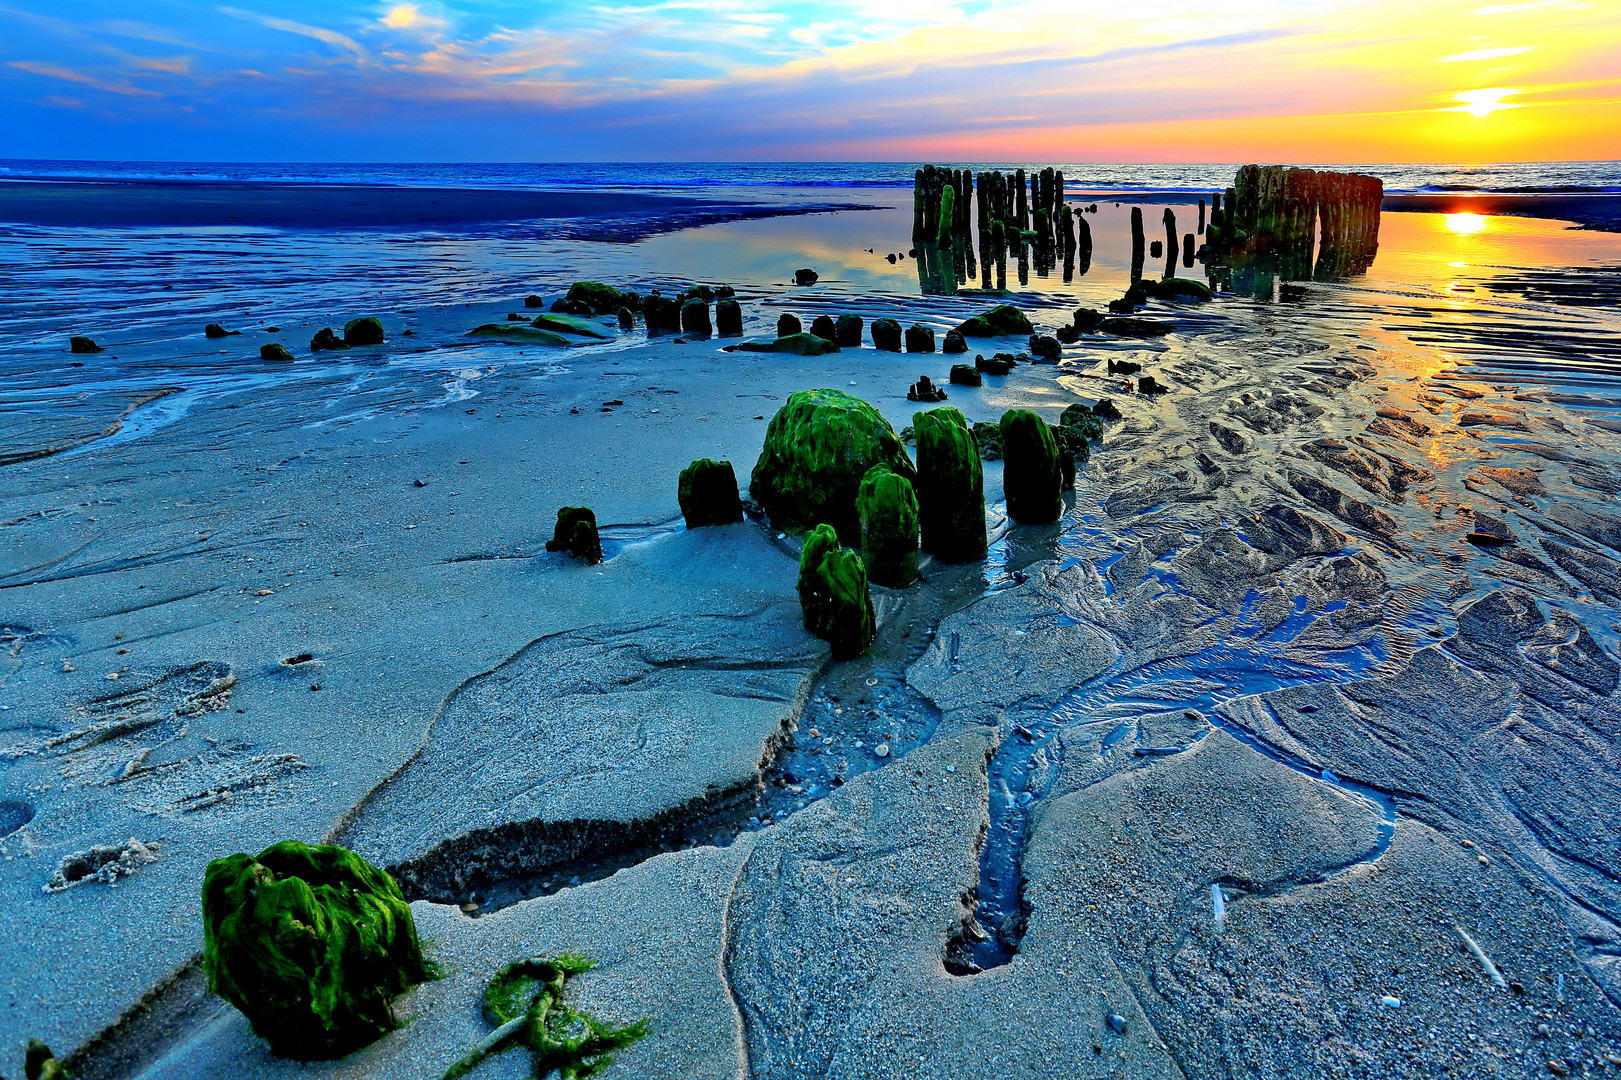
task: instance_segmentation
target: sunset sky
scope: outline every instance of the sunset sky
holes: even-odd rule
[[[367,4],[341,0],[229,3],[0,0],[0,157],[336,161],[1011,159],[1086,161],[1475,161],[1621,159],[1621,0],[1514,0],[1488,3],[1162,0],[1104,4],[1061,0],[820,0],[615,3],[515,0]]]

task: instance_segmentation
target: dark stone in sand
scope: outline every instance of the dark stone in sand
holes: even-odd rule
[[[1107,307],[1110,312],[1117,315],[1129,315],[1134,313],[1137,309],[1138,305],[1131,300],[1123,298],[1107,302]]]
[[[1035,334],[1030,334],[1028,345],[1031,354],[1039,361],[1055,362],[1061,357],[1061,346],[1059,341],[1053,337]]]
[[[684,332],[706,337],[713,333],[708,304],[697,298],[685,300],[681,309],[681,328]]]
[[[211,339],[217,339],[241,334],[240,332],[228,330],[218,323],[210,323],[205,326],[205,337]]]
[[[966,337],[1017,336],[1026,336],[1034,332],[1034,328],[1021,309],[1009,304],[1003,304],[992,308],[959,324],[955,329]]]
[[[918,324],[914,324],[905,330],[905,343],[906,351],[910,353],[933,353],[936,347],[934,331],[930,328]]]
[[[869,404],[835,388],[795,392],[770,421],[761,454],[751,474],[750,492],[779,530],[801,534],[819,523],[831,523],[840,537],[853,544],[861,539],[855,501],[860,481],[872,466],[881,463],[910,480],[917,474],[906,451],[886,419]]]
[[[1249,452],[1254,448],[1254,440],[1249,435],[1210,419],[1208,426],[1212,435],[1227,453],[1237,455]]]
[[[1030,410],[1015,409],[1005,412],[1000,422],[1004,467],[1004,488],[1007,498],[1009,516],[1016,521],[1033,524],[1045,524],[1057,521],[1063,513],[1062,478],[1058,447],[1049,426]]]
[[[385,337],[383,325],[377,317],[361,317],[345,323],[344,336],[345,344],[351,347],[375,345],[384,343]]]
[[[1123,415],[1111,399],[1105,398],[1097,401],[1092,407],[1092,412],[1096,415],[1111,420],[1118,421],[1123,419]]]
[[[838,316],[835,326],[835,339],[841,347],[861,347],[864,327],[864,322],[861,316],[848,314]]]
[[[1108,374],[1116,374],[1130,376],[1141,372],[1141,365],[1137,363],[1128,361],[1117,361],[1110,359],[1107,363]]]
[[[680,473],[678,484],[678,501],[688,529],[743,521],[743,512],[735,473],[731,462],[702,458],[694,461]]]
[[[525,297],[524,303],[526,307],[535,308],[540,308],[545,306],[545,302],[543,297],[537,294],[531,294]]]
[[[819,275],[814,270],[807,268],[802,268],[795,271],[795,284],[802,286],[810,285],[816,283],[819,279]]]
[[[857,496],[857,507],[861,528],[861,547],[869,580],[880,585],[899,588],[912,584],[918,577],[919,504],[911,481],[894,473],[887,465],[880,463],[872,467],[862,479]]]
[[[697,299],[707,304],[713,301],[716,295],[715,291],[708,285],[699,284],[690,286],[678,293],[677,300],[683,304],[692,299]]]
[[[816,317],[811,324],[810,333],[838,344],[838,340],[835,323],[831,316],[824,314]]]
[[[310,846],[289,839],[252,856],[240,853],[208,863],[202,889],[204,943],[202,966],[210,991],[237,1007],[276,1055],[305,1061],[336,1059],[368,1044],[396,1026],[391,1001],[431,976],[420,950],[411,910],[394,879],[352,852],[333,846]]]
[[[1102,320],[1099,328],[1102,332],[1118,336],[1137,337],[1154,337],[1167,335],[1175,329],[1172,324],[1146,319],[1123,317],[1112,317]]]
[[[872,341],[876,348],[885,351],[900,352],[902,348],[902,331],[898,322],[892,319],[883,318],[874,320],[871,326]]]
[[[718,299],[734,297],[737,294],[735,288],[729,285],[721,285],[714,288],[714,297]]]
[[[807,333],[796,333],[777,338],[773,341],[750,340],[741,343],[733,348],[743,351],[789,353],[805,356],[817,356],[841,351],[837,345],[816,335]]]
[[[958,354],[967,352],[967,344],[962,334],[953,328],[946,333],[941,351],[946,354]]]
[[[982,386],[983,380],[981,372],[971,365],[961,364],[956,364],[951,367],[949,378],[949,383],[954,385],[975,386]]]
[[[1011,354],[997,353],[988,359],[981,355],[976,355],[975,362],[975,368],[982,373],[997,376],[1005,376],[1017,365],[1017,361]]]
[[[70,340],[70,353],[85,354],[98,353],[105,350],[90,338],[82,336],[72,336]]]
[[[934,385],[927,375],[919,376],[918,381],[909,387],[907,395],[908,400],[916,402],[931,403],[946,400],[948,396],[944,390]]]
[[[635,318],[634,312],[629,307],[621,306],[617,312],[617,319],[622,329],[628,330],[634,328]]]
[[[1145,394],[1158,394],[1167,392],[1168,388],[1160,385],[1153,376],[1144,375],[1139,378],[1137,384],[1137,392]]]
[[[615,288],[599,282],[589,281],[576,281],[571,286],[564,300],[582,305],[589,309],[584,314],[603,315],[615,313],[621,306],[630,306],[634,310],[635,304],[627,302],[627,296]]]
[[[1089,407],[1084,404],[1076,403],[1067,407],[1060,416],[1059,425],[1063,429],[1076,432],[1082,439],[1088,440],[1101,438],[1104,430],[1102,417],[1098,415]]]
[[[268,343],[261,346],[259,353],[261,360],[276,362],[291,362],[295,359],[286,347],[279,343]]]
[[[955,408],[943,407],[914,414],[918,477],[916,483],[922,548],[945,562],[965,562],[983,557],[987,549],[983,495],[982,448],[961,412]]]
[[[801,553],[798,588],[806,631],[828,641],[835,659],[849,659],[862,654],[876,635],[875,619],[864,562],[859,555],[843,549],[838,534],[832,525],[822,522],[809,532]]]
[[[586,507],[561,507],[558,512],[553,538],[546,543],[546,550],[550,552],[568,551],[572,556],[591,564],[602,563],[602,553],[599,534],[594,512]]]
[[[1084,307],[1076,309],[1073,322],[1074,326],[1083,333],[1088,333],[1095,330],[1103,320],[1104,316],[1094,309]]]
[[[347,349],[349,345],[344,340],[340,339],[330,327],[325,327],[318,331],[311,340],[310,347],[312,352],[325,351],[337,351]]]
[[[797,316],[787,312],[780,314],[777,325],[777,334],[779,338],[802,333],[803,325]]]
[[[1081,336],[1081,330],[1077,327],[1072,325],[1058,327],[1054,332],[1054,336],[1060,344],[1075,344]]]
[[[735,298],[725,297],[717,300],[715,307],[715,325],[719,334],[725,336],[736,336],[743,334],[743,321],[740,304]]]

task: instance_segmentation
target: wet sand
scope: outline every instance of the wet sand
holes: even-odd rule
[[[1621,232],[1621,194],[1516,194],[1482,193],[1425,194],[1386,193],[1383,205],[1385,210],[1453,214],[1501,215],[1546,218],[1571,221],[1585,228]]]
[[[1285,304],[1226,297],[1208,306],[1151,305],[1177,332],[1152,342],[1087,335],[1062,358],[949,392],[972,421],[1111,396],[1126,414],[1095,447],[1057,526],[1009,526],[1000,514],[1000,462],[986,462],[991,557],[958,569],[925,562],[922,586],[877,593],[884,630],[871,656],[836,665],[798,623],[794,542],[759,523],[685,531],[675,503],[676,473],[695,456],[729,457],[745,484],[770,415],[792,390],[831,385],[868,399],[899,428],[911,422],[906,384],[962,358],[849,350],[817,359],[720,351],[725,342],[627,336],[563,351],[476,343],[464,331],[520,307],[522,296],[383,312],[387,345],[313,357],[296,347],[333,315],[272,317],[301,360],[269,371],[254,358],[266,328],[221,341],[121,333],[119,363],[169,376],[191,358],[263,373],[142,430],[170,394],[123,416],[136,432],[0,467],[0,588],[9,630],[0,701],[0,900],[11,914],[0,1035],[51,1040],[86,1076],[435,1077],[486,1029],[476,1005],[486,978],[513,957],[585,949],[604,965],[577,983],[581,1003],[615,1022],[650,1016],[654,1034],[623,1053],[614,1073],[639,1076],[1321,1076],[1548,1075],[1548,1060],[1600,1070],[1621,1048],[1616,729],[1621,592],[1621,449],[1599,386],[1510,384],[1439,355],[1503,351],[1481,324],[1606,327],[1605,316],[1496,293],[1460,315],[1418,291],[1334,283]],[[208,859],[287,837],[338,840],[403,873],[429,950],[449,971],[401,1000],[402,1028],[342,1062],[304,1065],[271,1058],[237,1013],[199,993],[197,885]],[[950,326],[984,301],[856,294],[820,287],[741,290],[750,333],[827,310]],[[609,559],[591,568],[543,551],[558,505],[594,506]],[[1158,398],[1126,393],[1107,361],[1139,362],[1171,390]],[[125,854],[50,892],[56,870],[98,844]],[[966,972],[960,943],[983,935],[1005,947]],[[96,405],[93,432],[156,385]],[[1050,330],[1068,306],[1032,296],[1031,318]],[[19,424],[7,448],[53,437]],[[516,1053],[478,1075],[519,1076]],[[1464,936],[1503,974],[1498,987]],[[1565,298],[1592,283],[1565,273]]]

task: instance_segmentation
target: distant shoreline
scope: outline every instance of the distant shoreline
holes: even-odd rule
[[[1385,195],[1382,207],[1386,211],[1443,213],[1447,214],[1474,213],[1490,216],[1511,216],[1545,218],[1571,221],[1584,228],[1606,231],[1621,231],[1621,194],[1508,194],[1455,192],[1442,194],[1393,193]]]

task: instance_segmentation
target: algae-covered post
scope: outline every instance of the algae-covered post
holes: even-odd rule
[[[800,559],[798,589],[805,629],[828,642],[836,659],[849,659],[861,654],[876,636],[875,616],[867,581],[866,569],[861,556],[844,549],[833,525],[822,523],[811,530],[805,540]]]
[[[603,557],[596,519],[593,511],[587,507],[564,506],[558,510],[553,537],[545,546],[548,552],[568,551],[574,558],[593,564],[602,562]]]
[[[1045,524],[1057,521],[1063,514],[1062,476],[1057,445],[1048,426],[1031,410],[1016,409],[1005,412],[999,423],[1004,461],[1004,488],[1007,498],[1009,516],[1020,523]]]
[[[730,461],[719,461],[703,458],[694,461],[680,473],[678,481],[678,502],[688,529],[739,522],[744,519],[735,471]]]
[[[857,506],[861,528],[861,548],[869,580],[875,584],[899,588],[912,584],[918,576],[919,505],[911,481],[893,472],[887,464],[879,463],[867,471],[858,489]]]
[[[967,562],[983,557],[987,550],[982,468],[979,445],[961,411],[951,407],[942,407],[913,414],[917,454],[917,490],[922,548],[945,562]]]

